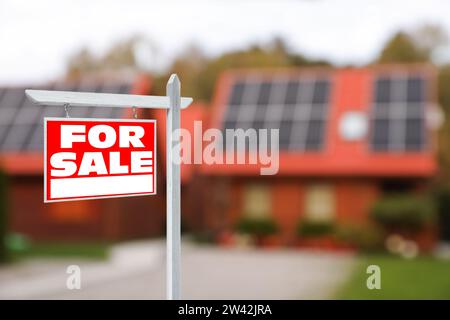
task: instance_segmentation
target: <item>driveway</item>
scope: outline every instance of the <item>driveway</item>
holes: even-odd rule
[[[310,299],[331,298],[336,288],[348,277],[352,270],[354,258],[348,254],[278,249],[268,250],[261,250],[238,248],[227,249],[209,246],[200,246],[184,241],[182,252],[182,297],[186,299]],[[165,299],[165,244],[161,241],[144,241],[127,243],[113,247],[109,260],[100,262],[77,260],[32,260],[19,264],[0,268],[0,299]],[[66,285],[66,267],[74,263],[81,267],[81,290],[67,290]]]

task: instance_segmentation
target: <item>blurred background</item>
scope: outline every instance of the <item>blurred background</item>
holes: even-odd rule
[[[202,121],[202,129],[280,129],[280,171],[274,176],[259,176],[259,165],[182,164],[183,274],[183,298],[237,299],[450,299],[450,126],[446,116],[450,109],[450,3],[444,0],[388,1],[276,0],[106,1],[0,0],[0,299],[161,299],[165,297],[165,113],[138,109],[138,117],[158,120],[158,192],[157,196],[43,204],[43,117],[65,117],[64,107],[37,107],[25,98],[24,88],[164,95],[166,83],[171,73],[177,73],[182,82],[182,95],[194,97],[194,104],[182,112],[182,126],[194,134],[194,121]],[[70,116],[93,118],[132,118],[132,110],[88,107],[70,109]],[[82,290],[66,289],[67,267],[74,264],[82,268]],[[366,285],[368,265],[381,267],[381,290],[369,290]],[[206,144],[194,145],[192,152],[201,152]]]

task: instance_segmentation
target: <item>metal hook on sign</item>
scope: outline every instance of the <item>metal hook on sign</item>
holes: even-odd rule
[[[136,107],[132,107],[133,115],[134,119],[137,119],[138,117],[137,112],[137,108]]]
[[[69,104],[64,104],[64,107],[66,118],[70,118],[69,112],[70,106]]]

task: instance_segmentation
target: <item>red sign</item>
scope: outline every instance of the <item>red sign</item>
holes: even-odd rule
[[[66,201],[144,195],[156,194],[155,178],[156,174],[156,122],[152,120],[115,120],[52,118],[44,118],[44,139],[45,143],[44,152],[45,161],[44,178],[44,202]]]

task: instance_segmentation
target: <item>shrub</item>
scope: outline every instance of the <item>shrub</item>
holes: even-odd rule
[[[339,242],[356,247],[357,248],[364,251],[373,251],[382,250],[384,246],[384,232],[379,228],[375,226],[369,225],[355,225],[346,224],[340,225],[335,229],[335,237]]]
[[[434,222],[436,217],[436,211],[433,202],[429,199],[424,197],[407,195],[391,195],[383,198],[377,201],[372,208],[371,215],[376,222],[385,227],[404,230],[418,230]]]
[[[320,222],[304,220],[300,220],[298,224],[297,229],[297,233],[299,236],[306,237],[319,237],[323,236],[330,235],[334,232],[334,224],[330,222]]]
[[[6,194],[7,190],[7,185],[6,178],[4,174],[0,172],[0,263],[6,261],[7,257],[6,239],[7,225],[7,213],[6,202],[7,198]]]
[[[200,244],[210,244],[214,243],[215,239],[214,233],[205,231],[198,231],[200,232],[196,232],[192,233],[192,240],[197,243]]]
[[[243,218],[236,224],[236,229],[239,233],[256,235],[257,236],[261,236],[272,235],[278,232],[278,227],[274,221],[269,218]]]
[[[437,205],[436,205],[439,218],[439,223],[441,228],[441,232],[443,232],[444,236],[450,236],[450,189],[446,188],[441,188],[434,192],[434,198]]]
[[[443,212],[444,213],[450,213],[450,190],[448,189],[443,189],[436,192],[435,193],[435,198],[437,202],[437,204],[438,210]]]

